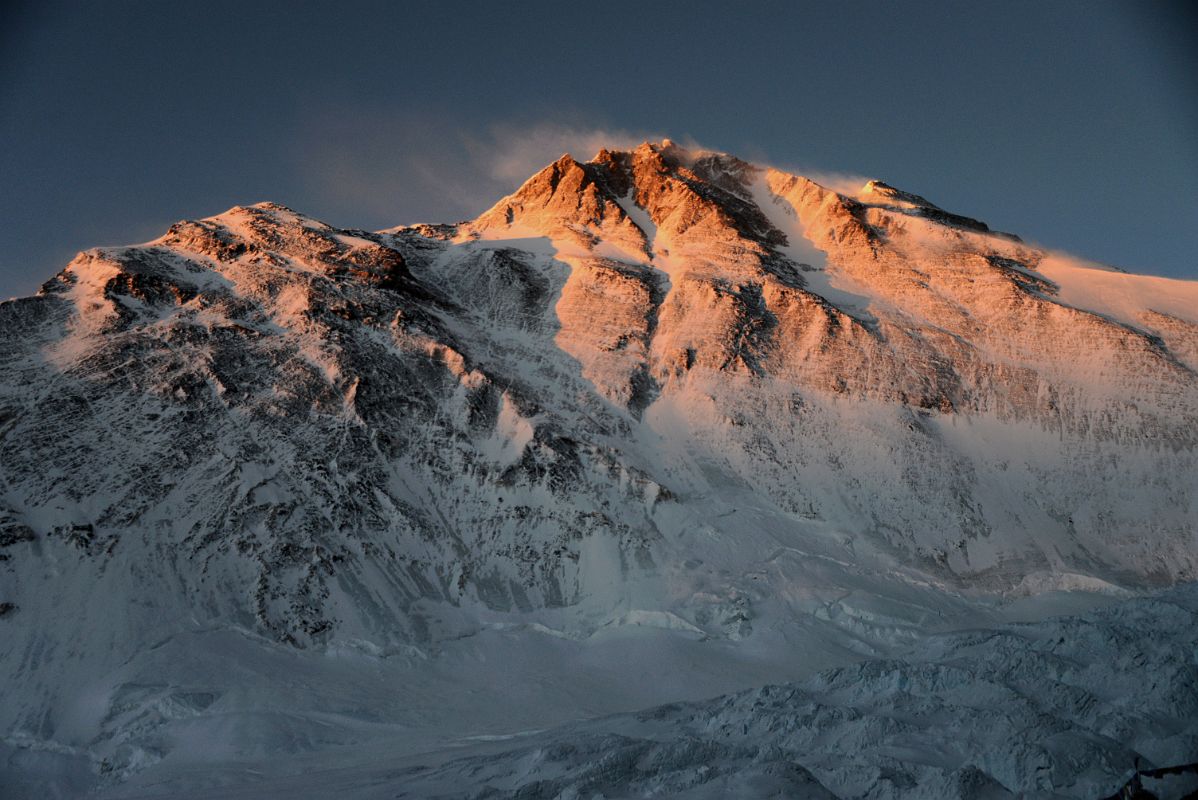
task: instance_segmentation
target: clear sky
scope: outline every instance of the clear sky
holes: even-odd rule
[[[616,2],[225,2],[40,2],[0,6],[0,297],[31,292],[82,248],[154,239],[173,221],[218,213],[233,205],[271,199],[340,226],[372,229],[419,221],[454,221],[474,215],[566,149],[587,159],[604,139],[619,145],[664,135],[784,167],[878,178],[1038,243],[1136,271],[1198,278],[1198,4],[1075,2]]]

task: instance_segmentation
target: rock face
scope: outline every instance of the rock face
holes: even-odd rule
[[[681,568],[699,497],[749,498],[804,529],[826,531],[947,585],[997,591],[1072,575],[1132,585],[1192,579],[1198,566],[1195,446],[1198,442],[1198,291],[1193,284],[1086,269],[875,180],[854,197],[725,155],[689,152],[667,142],[580,161],[564,155],[477,219],[454,226],[418,226],[377,233],[333,229],[273,203],[175,225],[159,241],[84,252],[35,296],[0,304],[0,452],[4,481],[0,534],[9,615],[36,614],[47,592],[136,592],[203,619],[235,619],[279,640],[306,646],[340,633],[388,642],[432,640],[470,626],[474,609],[518,612],[620,597],[625,584]]]

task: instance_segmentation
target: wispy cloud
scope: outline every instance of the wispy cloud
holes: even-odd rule
[[[838,172],[829,172],[817,170],[787,169],[786,171],[802,175],[832,191],[847,195],[854,196],[859,192],[870,179],[864,176],[850,173]]]
[[[552,121],[496,123],[480,130],[468,129],[423,113],[359,113],[314,120],[300,137],[293,154],[304,192],[325,208],[313,210],[337,222],[342,218],[379,227],[423,221],[454,221],[477,215],[547,164],[567,152],[583,161],[591,158],[600,148],[630,148],[646,140],[663,138],[659,133]]]
[[[580,160],[588,160],[604,147],[611,149],[630,149],[644,141],[664,138],[661,133],[569,125],[550,122],[541,122],[527,126],[508,123],[497,124],[490,127],[485,136],[467,139],[467,146],[476,164],[487,172],[492,179],[511,185],[518,183],[565,152]]]
[[[335,223],[379,228],[418,222],[451,222],[474,217],[566,152],[581,160],[590,160],[601,148],[630,149],[645,141],[659,141],[668,136],[696,153],[708,149],[683,132],[639,130],[592,124],[576,119],[496,122],[485,127],[466,127],[429,113],[380,111],[364,114],[359,110],[352,114],[333,115],[309,123],[294,150],[296,169],[305,194],[302,207]],[[867,178],[773,163],[767,158],[748,154],[749,160],[806,176],[838,192],[857,193]]]

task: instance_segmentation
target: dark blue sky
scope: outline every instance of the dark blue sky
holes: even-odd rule
[[[5,4],[0,31],[0,297],[32,291],[82,248],[152,239],[177,219],[210,215],[235,204],[274,199],[334,224],[371,229],[415,221],[452,221],[471,216],[567,148],[586,159],[602,137],[622,141],[666,135],[783,166],[879,178],[1039,243],[1143,272],[1198,278],[1198,33],[1187,3],[1111,5],[1103,2],[899,3],[487,3],[114,2]]]

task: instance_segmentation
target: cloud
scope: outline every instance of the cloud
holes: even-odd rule
[[[420,222],[453,222],[475,217],[566,152],[581,160],[589,160],[601,149],[632,149],[642,142],[671,138],[693,152],[710,151],[683,132],[638,130],[590,124],[584,119],[564,118],[523,122],[511,120],[471,126],[431,112],[357,109],[309,120],[292,150],[301,196],[284,200],[331,223],[376,229]],[[855,195],[868,179],[860,176],[789,167],[749,153],[749,160],[806,176],[834,190]]]
[[[804,176],[826,188],[838,193],[852,196],[856,196],[870,179],[866,177],[850,173],[798,169],[792,170],[788,169],[786,171]]]
[[[552,122],[543,122],[527,126],[504,123],[491,126],[485,136],[469,139],[468,147],[476,163],[496,181],[518,184],[564,153],[568,153],[580,160],[588,160],[604,147],[611,149],[630,149],[647,140],[660,140],[664,135],[651,132],[634,132],[625,130],[566,125]]]
[[[354,112],[309,121],[291,151],[303,196],[293,202],[331,221],[378,228],[417,222],[445,222],[472,218],[515,189],[530,176],[566,152],[587,161],[601,148],[631,148],[643,141],[664,138],[658,133],[553,121],[540,121],[526,124],[510,121],[472,128],[426,113]]]
[[[749,158],[750,162],[765,166],[769,166],[780,171],[805,177],[832,191],[849,196],[856,196],[871,178],[853,173],[838,171],[829,171],[808,165],[797,165],[791,162],[780,162],[764,156]]]

